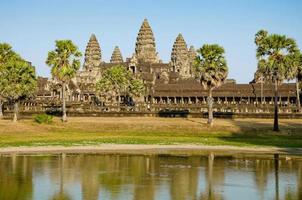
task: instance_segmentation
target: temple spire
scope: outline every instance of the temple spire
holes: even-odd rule
[[[189,63],[191,72],[192,74],[194,62],[197,56],[197,53],[193,45],[191,45],[188,51],[188,55]]]
[[[146,18],[144,20],[141,26],[138,34],[136,43],[135,54],[138,60],[144,62],[154,63],[158,63],[159,61],[159,59],[157,55],[155,41],[153,33],[151,28]]]
[[[116,46],[115,47],[110,60],[110,63],[114,63],[116,64],[121,63],[123,62],[123,58],[119,48],[120,47]]]
[[[171,56],[171,59],[172,71],[178,72],[182,78],[187,78],[191,76],[191,72],[189,62],[188,50],[187,45],[181,33],[179,33],[173,45]]]
[[[88,70],[89,69],[99,66],[102,60],[101,55],[101,49],[97,39],[95,35],[96,34],[92,34],[86,47],[85,54],[84,69]]]

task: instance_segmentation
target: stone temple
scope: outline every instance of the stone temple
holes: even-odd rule
[[[94,34],[92,34],[86,47],[83,67],[67,87],[67,97],[69,104],[85,103],[89,104],[93,103],[97,96],[95,92],[95,84],[102,76],[102,71],[117,64],[121,65],[130,70],[133,75],[141,77],[146,85],[146,93],[141,103],[161,106],[173,105],[177,107],[187,107],[206,104],[207,93],[198,82],[194,78],[192,71],[193,62],[197,54],[195,49],[192,45],[188,46],[182,34],[178,34],[171,49],[171,57],[170,62],[166,63],[162,62],[156,50],[156,41],[151,27],[146,18],[142,24],[138,32],[133,55],[125,59],[122,57],[122,50],[117,46],[114,47],[110,62],[106,62],[102,60],[102,52],[100,43]],[[213,91],[214,101],[219,104],[224,108],[233,107],[230,105],[248,105],[254,107],[259,104],[273,105],[273,89],[271,85],[255,83],[237,84],[235,80],[228,80],[225,84]],[[37,93],[36,98],[41,101],[55,104],[56,101],[60,101],[61,91],[52,80],[39,77],[39,90]],[[286,83],[279,87],[279,100],[280,104],[293,105],[296,103],[296,92],[294,83]]]

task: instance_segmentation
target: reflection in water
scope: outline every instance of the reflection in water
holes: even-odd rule
[[[64,154],[62,154],[58,161],[59,168],[58,172],[59,176],[59,182],[60,187],[59,191],[54,194],[53,197],[49,198],[52,200],[71,200],[70,196],[64,191],[64,171],[65,167],[64,167],[66,155]]]
[[[302,199],[302,158],[287,159],[277,156],[250,158],[241,158],[220,156],[210,153],[206,156],[174,156],[152,155],[147,156],[107,155],[91,155],[87,154],[69,155],[64,154],[48,156],[19,156],[15,155],[5,156],[0,156],[0,200],[9,200],[33,199],[42,200],[62,200],[81,199],[86,200],[113,199],[156,200],[154,199],[173,200],[195,200],[250,199],[278,199],[295,200]]]
[[[217,191],[218,190],[220,185],[223,185],[224,181],[224,169],[223,169],[225,165],[224,161],[226,160],[217,158],[214,166],[214,161],[215,157],[213,153],[210,153],[208,157],[208,164],[205,166],[207,167],[205,171],[206,173],[206,184],[207,182],[206,190],[202,193],[201,198],[201,199],[214,200],[221,200],[223,199],[222,194]]]
[[[33,168],[31,159],[27,157],[17,157],[16,155],[12,155],[9,159],[0,158],[0,200],[18,200],[31,199],[33,190],[32,174]]]

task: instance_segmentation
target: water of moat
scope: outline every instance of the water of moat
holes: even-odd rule
[[[280,156],[278,160],[271,156],[250,157],[242,156],[220,156],[213,154],[205,156],[178,156],[156,155],[141,156],[133,155],[119,155],[62,154],[58,155],[0,155],[0,200],[24,200],[28,199],[43,200],[83,199],[88,200],[104,199],[139,200],[177,200],[228,199],[232,200],[237,199],[251,200],[264,199],[302,199],[302,157]]]

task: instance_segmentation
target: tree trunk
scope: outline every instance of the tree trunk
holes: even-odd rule
[[[300,91],[298,78],[296,78],[296,94],[297,92],[296,96],[297,95],[296,99],[297,103],[298,112],[301,112],[301,108],[300,97]]]
[[[278,87],[277,80],[275,80],[274,87],[274,124],[273,131],[279,131],[278,115]]]
[[[14,111],[13,118],[13,122],[17,122],[18,118],[18,112],[19,110],[18,105],[18,101],[14,101]]]
[[[154,101],[153,103],[154,93],[154,88],[155,87],[151,86],[151,92],[150,97],[151,95],[150,104],[153,105]]]
[[[3,119],[3,102],[0,98],[0,119]]]
[[[264,99],[263,95],[264,97],[263,92],[263,77],[261,77],[261,104],[265,103],[264,102],[264,100],[263,97]]]
[[[213,102],[212,93],[212,89],[209,89],[209,95],[207,100],[208,106],[208,123],[211,127],[213,124]]]
[[[65,93],[65,89],[66,87],[65,82],[63,82],[62,87],[62,120],[63,122],[67,122],[66,107],[66,102]]]

